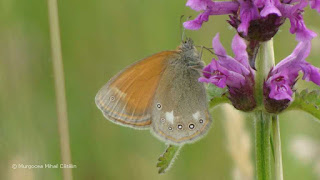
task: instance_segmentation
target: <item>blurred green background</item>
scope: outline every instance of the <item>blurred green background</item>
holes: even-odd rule
[[[179,19],[181,15],[196,15],[196,13],[185,6],[186,0],[123,0],[119,1],[103,0],[68,0],[59,2],[59,13],[67,99],[68,103],[69,127],[72,159],[77,168],[73,169],[74,179],[166,179],[170,180],[185,179],[235,179],[233,174],[234,162],[227,148],[227,133],[224,121],[228,120],[227,113],[222,106],[212,110],[214,124],[207,136],[196,143],[184,147],[171,170],[163,175],[158,175],[155,167],[157,159],[167,146],[151,135],[149,131],[140,131],[119,126],[107,121],[96,107],[94,101],[95,94],[114,74],[135,61],[159,51],[174,49],[180,42],[180,24]],[[54,86],[50,45],[47,6],[47,0],[1,0],[0,5],[0,179],[62,179],[61,169],[11,169],[12,164],[55,164],[60,162],[59,137],[57,127]],[[318,157],[320,153],[320,124],[311,116],[302,112],[287,112],[281,116],[281,134],[283,150],[284,179],[320,179],[320,158],[302,159],[294,152],[310,154],[310,150]],[[196,44],[210,47],[212,38],[216,33],[220,31],[222,42],[231,54],[230,43],[235,32],[226,22],[228,16],[215,16],[198,31],[187,31],[187,35],[193,38]],[[287,56],[296,45],[295,37],[288,32],[289,22],[287,21],[275,38],[275,50],[277,62]],[[308,9],[304,16],[308,27],[320,34],[320,16],[315,12]],[[320,67],[320,41],[318,36],[313,42],[313,50],[308,60]],[[300,145],[301,150],[293,149],[292,142],[300,135],[312,141],[311,149]],[[298,90],[305,88],[319,88],[310,83],[300,82],[296,85]],[[245,122],[252,140],[253,121],[249,117]],[[212,57],[206,51],[203,59],[208,63]],[[241,116],[236,116],[231,120],[236,120]],[[251,159],[255,158],[251,149]]]

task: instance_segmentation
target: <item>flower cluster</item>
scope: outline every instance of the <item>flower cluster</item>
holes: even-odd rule
[[[212,45],[215,53],[218,57],[218,59],[213,59],[210,64],[206,66],[203,70],[204,77],[199,78],[200,83],[201,82],[211,83],[220,88],[228,87],[229,91],[229,98],[235,107],[240,110],[245,111],[250,111],[255,108],[256,104],[254,97],[254,71],[250,66],[248,62],[248,55],[246,51],[246,43],[240,36],[236,35],[233,39],[232,44],[232,48],[234,52],[235,57],[228,56],[226,52],[219,39],[219,33],[213,39]]]
[[[220,2],[216,2],[209,0],[189,0],[186,5],[197,11],[203,11],[195,19],[184,23],[184,27],[187,29],[196,30],[200,29],[204,22],[208,21],[210,15],[218,15],[229,14],[230,19],[229,22],[232,26],[236,28],[238,33],[247,40],[252,41],[252,40],[265,41],[270,40],[277,32],[279,28],[284,22],[288,18],[291,24],[290,32],[296,35],[296,39],[299,41],[305,41],[310,40],[316,36],[316,33],[308,29],[304,23],[303,16],[304,9],[310,4],[310,8],[317,10],[320,14],[320,0],[237,0]]]
[[[293,87],[295,84],[300,71],[302,71],[303,75],[302,79],[307,81],[311,81],[320,86],[320,69],[312,65],[305,60],[309,54],[311,49],[311,43],[309,40],[304,42],[300,42],[291,54],[287,57],[278,63],[270,72],[264,84],[265,108],[270,112],[274,113],[279,112],[286,108],[289,102],[293,100],[292,98],[293,92]]]
[[[232,49],[235,54],[234,58],[228,56],[219,39],[219,34],[213,38],[213,49],[219,59],[213,59],[209,65],[204,68],[203,77],[198,80],[201,82],[211,83],[220,88],[229,88],[229,98],[236,108],[243,111],[252,111],[256,106],[256,102],[254,94],[254,88],[255,84],[254,75],[255,56],[261,42],[270,40],[277,32],[286,19],[289,19],[291,25],[290,32],[296,35],[296,39],[299,43],[293,52],[274,67],[270,71],[264,82],[263,92],[264,98],[263,100],[265,109],[271,113],[278,113],[285,109],[293,99],[294,86],[301,71],[304,75],[302,79],[307,81],[311,81],[320,86],[320,69],[311,65],[306,59],[310,52],[311,46],[311,40],[318,35],[307,28],[304,22],[303,17],[304,8],[309,5],[320,13],[320,0],[236,0],[219,2],[208,0],[189,0],[186,5],[197,11],[202,11],[196,19],[185,22],[184,27],[188,29],[195,30],[200,29],[203,23],[208,21],[210,15],[216,15],[229,14],[230,19],[228,22],[237,30],[238,34],[234,38],[232,42]],[[242,38],[248,40],[248,46],[246,43]]]

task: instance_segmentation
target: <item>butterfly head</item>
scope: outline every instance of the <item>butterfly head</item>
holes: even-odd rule
[[[187,39],[183,40],[181,44],[178,48],[178,49],[181,53],[181,54],[186,61],[188,61],[188,63],[192,61],[193,62],[197,62],[201,61],[201,59],[197,50],[193,43],[193,40],[190,38],[185,38]]]
[[[183,40],[179,48],[183,51],[185,51],[194,50],[195,48],[193,42],[194,41],[190,38],[185,38],[187,39]]]

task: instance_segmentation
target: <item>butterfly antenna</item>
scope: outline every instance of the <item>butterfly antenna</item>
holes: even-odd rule
[[[180,28],[182,29],[182,33],[181,38],[183,42],[185,38],[186,39],[187,39],[185,33],[185,28],[184,27]],[[190,21],[188,20],[193,16],[188,16],[190,17],[187,17],[186,21]],[[182,21],[180,24],[182,25]]]
[[[184,39],[183,35],[184,37],[184,30],[182,29],[184,29],[182,24],[183,24],[182,20],[184,16],[185,15],[181,15],[180,18],[180,32],[181,38],[181,42],[183,42],[183,37]]]
[[[200,59],[202,59],[202,57],[204,46],[201,46],[200,55]]]
[[[213,48],[209,48],[201,45],[202,46],[198,45],[195,45],[195,47],[201,48],[201,56],[202,54],[203,49],[205,49],[210,52],[210,53],[215,55],[219,57],[227,57],[225,55],[215,54],[217,53],[213,52]]]

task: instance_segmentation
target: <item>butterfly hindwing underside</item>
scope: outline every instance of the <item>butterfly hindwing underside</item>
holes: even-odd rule
[[[207,106],[207,99],[204,85],[197,80],[200,76],[199,71],[191,68],[181,59],[172,59],[165,71],[156,93],[153,105],[152,116],[152,131],[161,139],[175,144],[179,144],[195,140],[205,134],[210,127],[211,121]],[[171,83],[165,83],[169,81]]]

